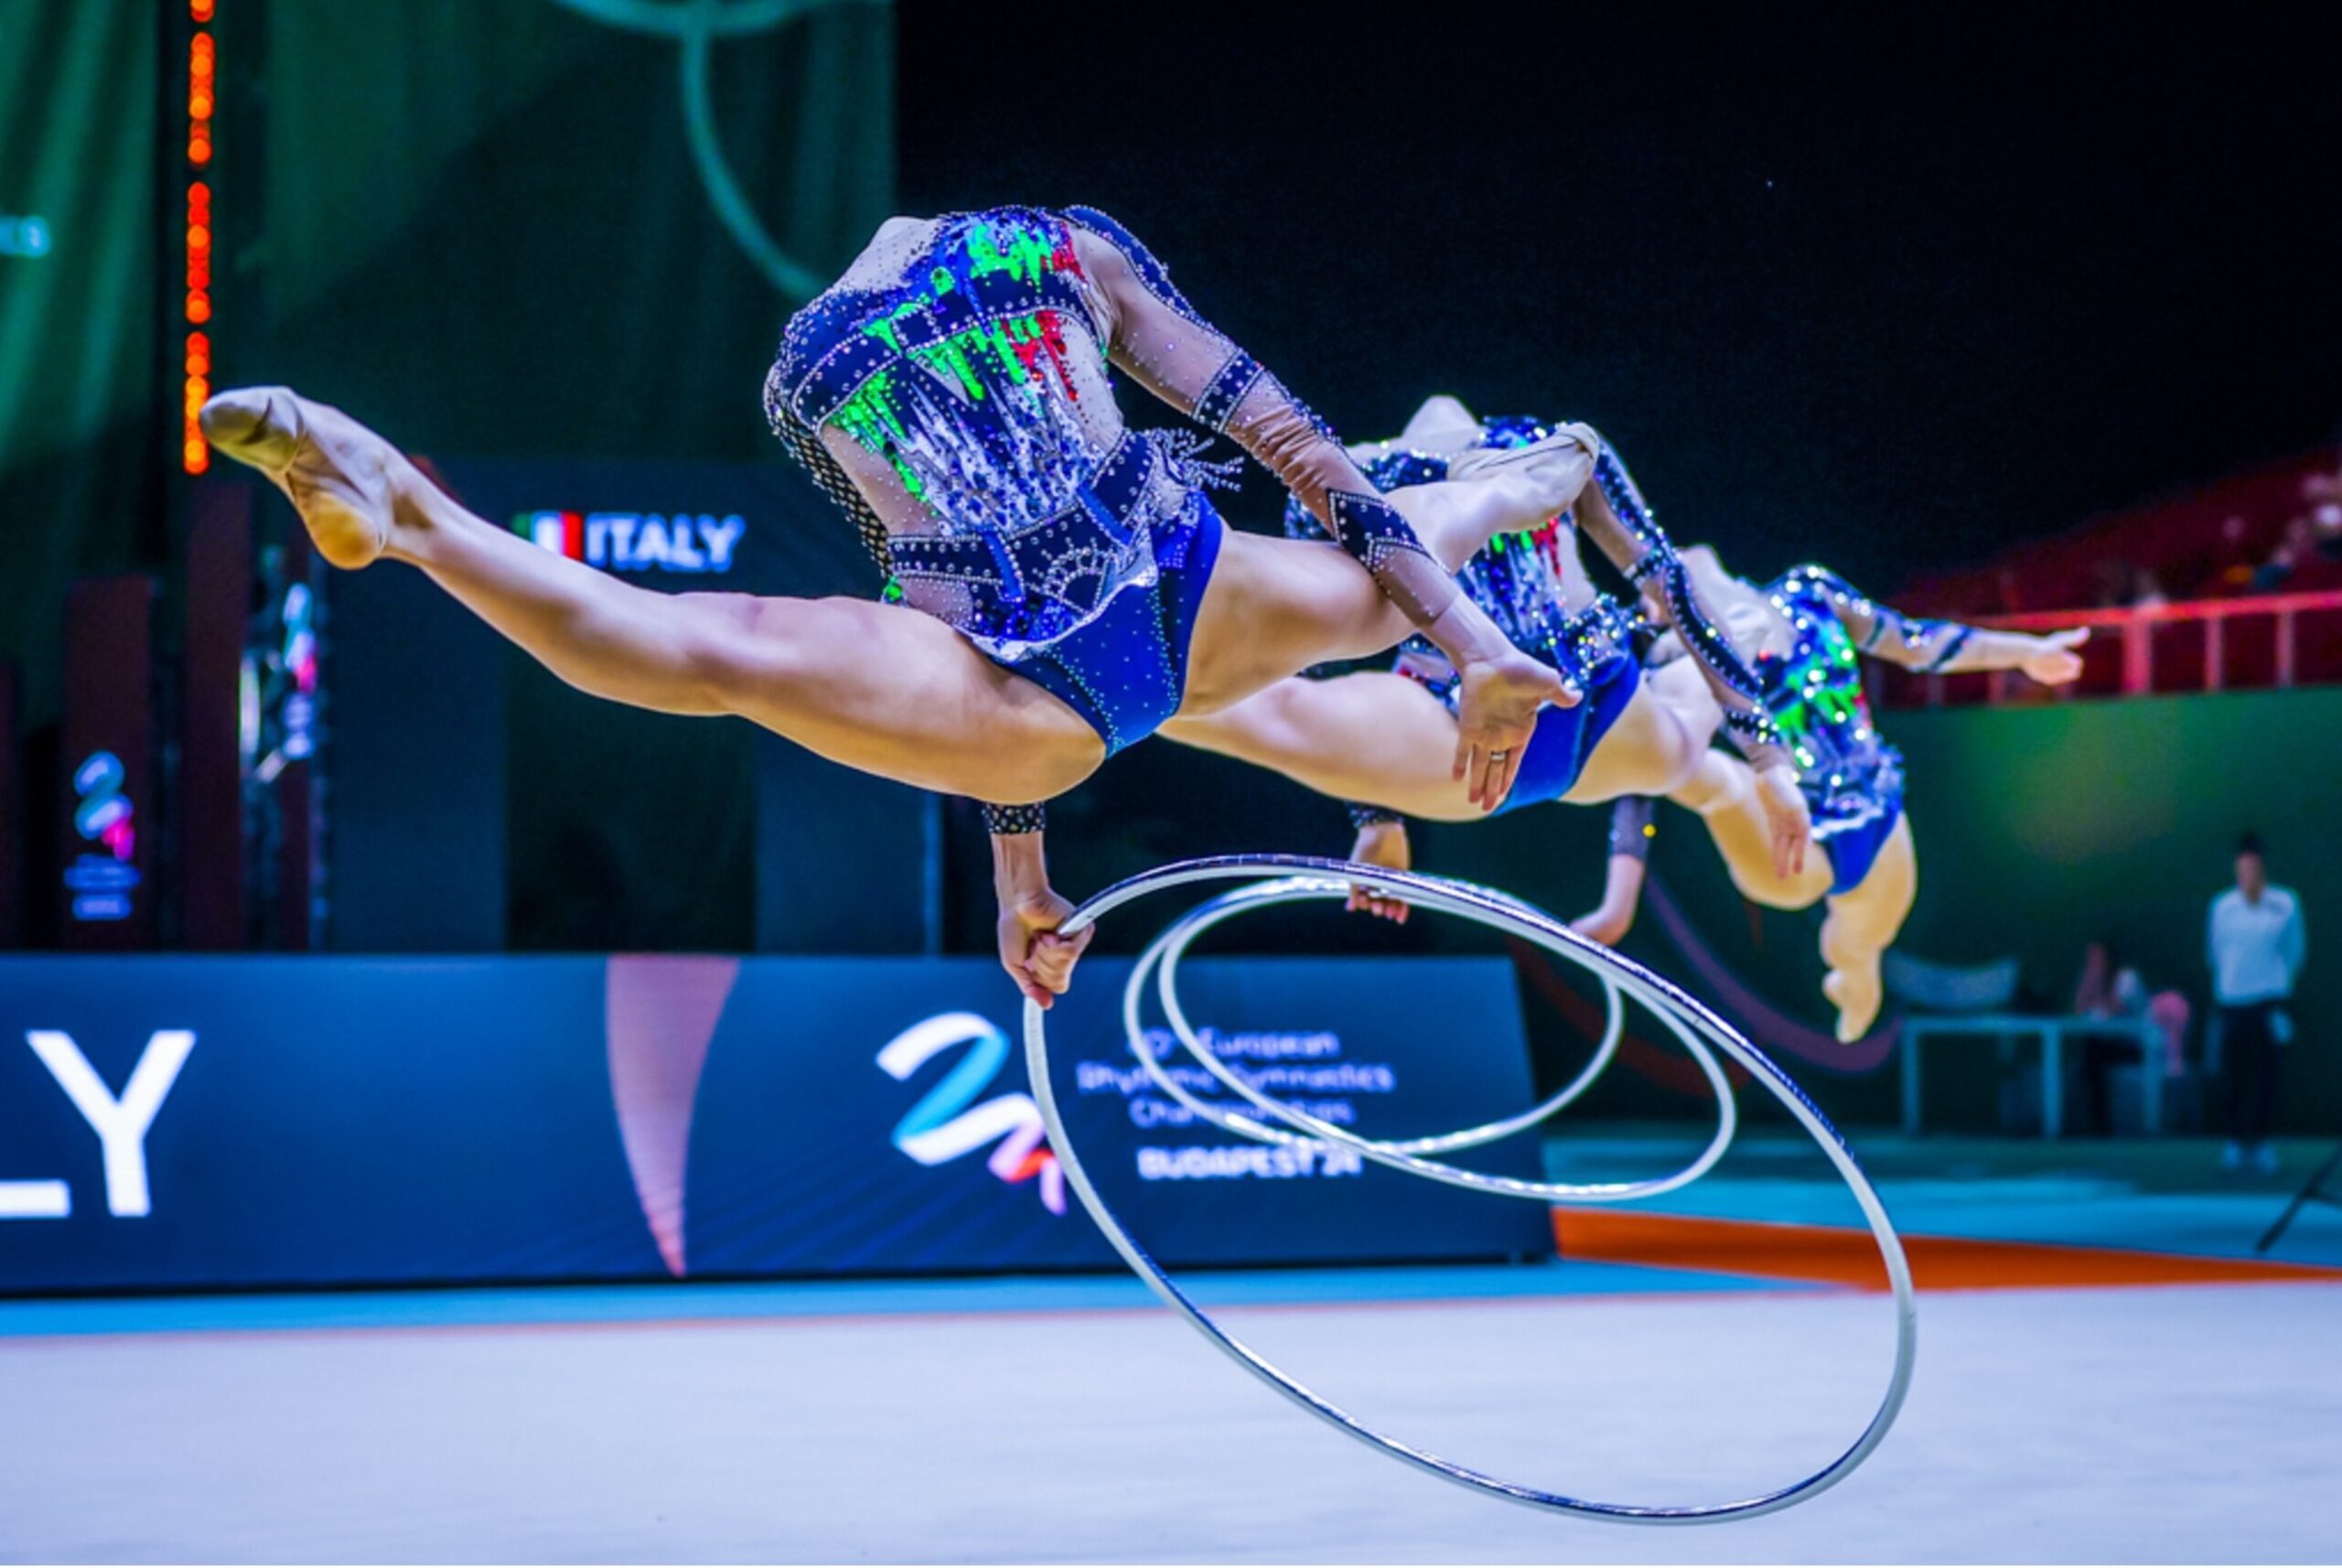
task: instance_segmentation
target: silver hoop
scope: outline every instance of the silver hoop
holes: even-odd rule
[[[1236,889],[1202,905],[1169,928],[1142,953],[1125,986],[1124,1028],[1143,1069],[1157,1087],[1197,1116],[1229,1132],[1266,1143],[1333,1144],[1415,1176],[1471,1190],[1551,1202],[1623,1203],[1690,1186],[1723,1158],[1736,1131],[1736,1107],[1728,1079],[1705,1044],[1666,1014],[1660,1015],[1704,1073],[1718,1101],[1717,1131],[1692,1164],[1667,1176],[1639,1182],[1587,1184],[1526,1181],[1470,1171],[1420,1157],[1481,1146],[1541,1122],[1585,1092],[1615,1054],[1623,1033],[1624,1002],[1616,982],[1597,971],[1608,1004],[1605,1032],[1593,1058],[1563,1089],[1522,1113],[1459,1132],[1405,1140],[1368,1140],[1309,1115],[1242,1082],[1196,1035],[1176,995],[1176,969],[1196,937],[1238,914],[1283,903],[1348,897],[1352,883],[1319,877],[1289,877]],[[1285,1131],[1198,1099],[1172,1078],[1144,1041],[1140,1000],[1150,975],[1159,975],[1159,1000],[1174,1036],[1202,1068],[1230,1092],[1299,1132]],[[1474,887],[1473,891],[1531,919],[1540,913],[1492,889]]]
[[[1582,1499],[1505,1480],[1403,1443],[1355,1419],[1219,1327],[1132,1237],[1095,1189],[1068,1133],[1054,1092],[1043,1012],[1028,1000],[1024,1013],[1029,1084],[1057,1158],[1081,1203],[1118,1253],[1173,1311],[1247,1370],[1320,1420],[1395,1459],[1477,1493],[1558,1513],[1629,1523],[1683,1524],[1758,1517],[1805,1501],[1843,1480],[1875,1451],[1891,1428],[1907,1396],[1916,1358],[1916,1308],[1908,1265],[1882,1201],[1830,1122],[1779,1068],[1706,1007],[1659,976],[1524,904],[1438,878],[1303,856],[1243,855],[1177,863],[1116,884],[1084,902],[1060,929],[1073,935],[1120,906],[1154,891],[1191,883],[1281,872],[1372,882],[1406,892],[1412,901],[1504,930],[1603,972],[1655,1014],[1688,1024],[1750,1072],[1810,1133],[1850,1187],[1876,1240],[1895,1299],[1896,1343],[1893,1368],[1878,1409],[1854,1442],[1826,1467],[1786,1487],[1751,1498],[1702,1505],[1628,1505]],[[1381,1164],[1410,1159],[1372,1144]],[[1284,1119],[1273,1101],[1258,1108]],[[1314,1121],[1294,1112],[1297,1128]]]

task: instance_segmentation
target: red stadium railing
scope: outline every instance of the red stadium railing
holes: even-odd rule
[[[2193,601],[2154,607],[2040,612],[1976,618],[1976,625],[2036,632],[2079,626],[2091,628],[2081,679],[2063,688],[2044,687],[2015,672],[1945,675],[1915,674],[1874,660],[1869,676],[1872,702],[1888,707],[1939,706],[2276,688],[2342,682],[2342,590]]]

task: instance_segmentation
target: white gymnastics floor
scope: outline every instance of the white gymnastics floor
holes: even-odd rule
[[[650,1321],[400,1322],[399,1297],[373,1325],[347,1328],[349,1297],[306,1326],[182,1331],[13,1331],[0,1340],[0,1553],[11,1560],[1638,1561],[2333,1561],[2342,1556],[2342,1284],[2261,1283],[1926,1295],[1918,1380],[1901,1424],[1865,1470],[1810,1505],[1747,1523],[1683,1530],[1579,1523],[1471,1497],[1341,1439],[1249,1380],[1158,1308],[1104,1306],[1060,1285],[952,1311],[949,1286],[904,1311]],[[1234,1309],[1230,1319],[1366,1415],[1460,1458],[1616,1499],[1683,1501],[1740,1494],[1816,1468],[1859,1430],[1885,1369],[1888,1306],[1879,1295],[1790,1291],[1316,1304]]]

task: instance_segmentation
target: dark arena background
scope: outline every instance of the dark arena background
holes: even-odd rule
[[[2341,1555],[2342,961],[2342,30],[2324,13],[1703,7],[944,5],[928,0],[0,0],[0,1556],[11,1561],[2331,1561]],[[761,392],[784,329],[890,218],[1080,205],[1109,212],[1171,267],[1180,293],[1351,442],[1394,436],[1428,396],[1598,428],[1672,537],[1760,585],[1810,562],[1970,649],[2085,628],[2078,670],[1873,654],[1836,687],[1768,696],[1898,749],[1915,895],[1881,966],[1884,1007],[1838,1039],[1829,903],[1738,880],[1684,800],[1657,806],[1637,921],[1615,949],[1418,907],[1402,926],[1317,899],[1231,919],[1176,974],[1196,1060],[1147,984],[1134,1039],[1122,1004],[1157,932],[1241,882],[1194,885],[1109,912],[1047,1024],[1051,1083],[1031,1082],[979,806],[851,769],[752,723],[626,707],[568,685],[407,564],[332,570],[285,496],[205,435],[215,393],[286,385],[380,431],[452,500],[578,590],[895,599],[844,512],[776,442]],[[1361,852],[1339,803],[1266,769],[1156,736],[1048,802],[1048,877],[1068,900],[1197,857]],[[1674,1508],[1794,1492],[1798,1506],[1685,1533],[1507,1507],[1342,1441],[1183,1330],[1109,1243],[1111,1214],[1219,1326],[1376,1431],[1547,1494]],[[1612,811],[1600,801],[1408,825],[1413,865],[1573,919],[1606,904]],[[1529,1188],[1497,1197],[1390,1168],[1388,1144],[1506,1120],[1570,1089],[1556,1114],[1443,1159]],[[1606,1035],[1605,976],[1649,972],[1761,1051],[1703,1073],[1658,991]],[[1286,489],[1256,462],[1211,504],[1244,532],[1280,535]],[[1239,1087],[1292,1102],[1330,1132],[1263,1137],[1227,1124]],[[1133,426],[1180,417],[1117,377]],[[1865,1178],[1902,1251],[1874,1243]]]

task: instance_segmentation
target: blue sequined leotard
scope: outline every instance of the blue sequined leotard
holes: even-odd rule
[[[833,288],[791,319],[766,394],[777,431],[859,521],[867,544],[889,574],[886,594],[938,614],[994,659],[1049,689],[1096,726],[1111,751],[1140,738],[1176,709],[1183,686],[1187,632],[1218,547],[1219,521],[1166,433],[1136,434],[1083,406],[1106,402],[1105,360],[1069,225],[1055,213],[1010,209],[943,220],[877,285]],[[833,429],[885,467],[884,478],[921,514],[915,526],[890,531],[820,437]]]
[[[774,431],[855,521],[888,578],[888,595],[946,620],[994,660],[1058,695],[1116,751],[1150,733],[1176,711],[1183,695],[1189,639],[1218,550],[1222,524],[1201,489],[1215,474],[1192,456],[1205,436],[1126,428],[1106,376],[1110,361],[1213,432],[1228,435],[1270,467],[1393,594],[1422,580],[1405,566],[1424,553],[1402,518],[1364,482],[1327,428],[1253,360],[1202,321],[1144,246],[1101,212],[1013,208],[886,226],[841,281],[791,318],[765,391]]]
[[[1880,736],[1864,697],[1859,659],[1869,654],[1922,671],[1944,669],[1968,646],[1975,632],[1958,623],[1907,618],[1864,596],[1827,567],[1807,564],[1794,568],[1761,590],[1789,632],[1788,649],[1759,650],[1753,662],[1769,712],[1783,736],[1807,805],[1815,842],[1828,856],[1833,896],[1850,892],[1866,878],[1903,814],[1904,772],[1901,754]],[[1630,809],[1643,813],[1631,822],[1648,823],[1648,801],[1622,801],[1613,832],[1613,854],[1621,853]]]
[[[1756,661],[1769,709],[1787,738],[1812,821],[1814,840],[1830,854],[1833,893],[1846,893],[1864,880],[1903,812],[1904,776],[1901,754],[1880,736],[1863,693],[1859,656],[1893,650],[1895,661],[1921,670],[1941,669],[1957,656],[1973,633],[1959,624],[1907,618],[1861,594],[1823,565],[1805,564],[1785,574],[1764,590],[1792,632],[1788,653],[1762,653]]]

